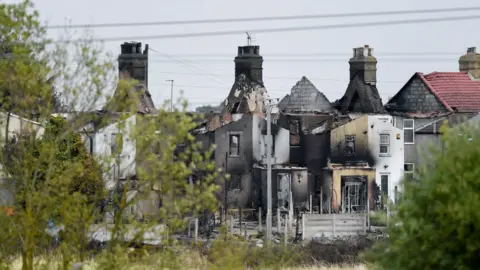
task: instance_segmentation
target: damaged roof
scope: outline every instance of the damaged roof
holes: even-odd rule
[[[335,108],[333,107],[331,103],[325,95],[321,92],[304,76],[291,88],[291,93],[286,95],[280,102],[278,106],[281,111],[286,112],[311,112],[326,113],[335,112]]]
[[[262,81],[251,81],[246,75],[242,73],[236,77],[229,94],[225,101],[221,105],[222,111],[227,112],[231,114],[246,113],[263,112],[263,108],[265,97],[267,92]]]
[[[342,114],[349,113],[371,113],[373,114],[384,113],[386,112],[383,106],[382,100],[380,96],[377,88],[375,84],[366,83],[358,74],[350,81],[344,96],[340,100],[335,101],[334,105]]]
[[[130,105],[126,100],[130,99],[134,108],[136,112],[141,113],[156,113],[157,111],[154,104],[150,93],[144,83],[139,83],[134,87],[130,87],[124,91],[117,87],[113,96],[110,98],[102,109],[102,111],[111,112],[130,112],[130,108],[126,104]]]

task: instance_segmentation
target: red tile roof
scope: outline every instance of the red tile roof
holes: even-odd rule
[[[471,79],[468,73],[464,72],[434,72],[426,75],[421,73],[417,73],[420,77],[433,93],[445,107],[451,111],[457,110],[460,112],[480,112],[480,81],[476,81]]]

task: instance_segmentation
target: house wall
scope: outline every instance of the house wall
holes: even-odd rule
[[[119,178],[122,179],[136,175],[136,147],[135,142],[132,138],[133,133],[135,130],[135,125],[137,121],[137,115],[133,115],[125,120],[125,127],[119,128],[119,122],[116,122],[102,128],[95,133],[93,142],[94,144],[94,155],[102,161],[106,168],[103,176],[107,189],[113,189],[115,186],[115,179],[118,171],[119,173]],[[123,134],[123,148],[118,158],[110,159],[111,153],[111,148],[112,134],[115,133],[119,133]],[[120,170],[118,170],[117,164],[119,164]]]
[[[363,161],[368,162],[371,167],[373,162],[373,161],[369,152],[368,145],[368,134],[369,130],[368,125],[369,122],[368,115],[364,115],[353,120],[343,125],[336,128],[331,131],[331,162],[344,164],[349,161]],[[355,150],[353,155],[349,156],[345,156],[345,145],[346,147],[345,136],[347,135],[351,135],[355,136]]]
[[[372,167],[375,168],[376,174],[376,183],[380,188],[381,184],[381,175],[388,175],[388,198],[395,202],[395,187],[400,188],[400,183],[403,177],[404,161],[404,143],[402,130],[393,126],[393,121],[392,116],[386,115],[370,115],[368,118],[368,125],[369,129],[368,136],[368,147],[372,155],[376,160]],[[389,154],[380,154],[380,134],[389,134]]]
[[[292,194],[292,198],[294,202],[294,207],[306,207],[309,202],[310,189],[313,184],[313,179],[309,174],[307,168],[297,167],[280,167],[276,168],[272,168],[272,203],[273,209],[277,208],[279,203],[278,199],[279,181],[279,174],[288,174],[290,177],[290,187]],[[255,174],[260,176],[261,186],[256,187],[261,190],[256,192],[258,200],[255,204],[255,208],[261,207],[266,210],[267,204],[267,170],[264,168],[256,168]]]
[[[5,131],[7,130],[9,138],[16,134],[20,134],[22,131],[35,130],[37,137],[41,137],[44,132],[44,127],[40,123],[26,119],[14,114],[10,114],[8,129],[6,128],[8,115],[5,113],[0,111],[0,139],[1,137],[0,145],[3,145],[5,141]],[[14,200],[14,196],[8,183],[7,183],[5,175],[3,171],[0,166],[0,206],[12,205]]]
[[[225,190],[227,190],[227,202],[229,208],[246,208],[251,206],[252,198],[252,171],[254,151],[253,146],[253,116],[246,115],[238,121],[234,121],[215,130],[214,142],[216,146],[215,153],[215,161],[217,168],[221,168],[223,172],[227,172],[233,176],[237,174],[240,178],[240,190],[228,190],[228,184],[223,179],[223,177],[219,177],[218,182],[222,189],[217,193],[217,197],[224,205],[225,201]],[[239,146],[239,156],[229,156],[230,135],[235,134],[240,135]]]
[[[423,118],[414,118],[414,128],[415,132],[414,139],[414,143],[404,143],[404,163],[413,163],[416,170],[428,163],[435,151],[441,151],[442,145],[441,134],[438,134],[438,129],[442,126],[437,124],[434,129],[427,131],[424,129],[431,124],[445,120],[449,120],[449,125],[454,125],[460,122],[466,121],[472,115],[469,113],[456,113],[455,115],[439,117]],[[401,116],[393,116],[394,125],[401,130],[403,136],[403,123],[404,119],[413,119]]]

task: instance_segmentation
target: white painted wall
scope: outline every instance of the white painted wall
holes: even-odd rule
[[[252,122],[252,146],[254,158],[257,160],[261,160],[263,164],[266,164],[266,150],[267,135],[262,135],[261,131],[264,125],[266,127],[266,120],[265,118],[255,115],[254,114]],[[280,128],[274,139],[276,141],[272,142],[275,144],[272,162],[272,164],[283,164],[289,162],[289,157],[290,143],[289,145],[290,134],[288,130]]]
[[[40,123],[26,119],[14,114],[10,114],[8,129],[8,135],[11,139],[13,135],[18,134],[23,130],[29,129],[37,131],[37,137],[41,137],[44,132],[44,127]],[[2,169],[0,167],[0,205],[12,205],[14,197],[8,186],[5,186],[5,176]],[[7,119],[7,113],[3,112],[0,112],[0,145],[3,145],[5,141],[5,135]]]
[[[107,169],[104,173],[104,179],[107,189],[112,189],[115,185],[114,179],[117,168],[117,162],[119,162],[120,168],[119,173],[121,180],[136,174],[136,147],[135,142],[131,137],[131,131],[134,131],[136,120],[136,115],[133,115],[125,120],[125,128],[119,129],[119,122],[113,123],[99,130],[94,135],[93,145],[94,155]],[[123,148],[119,158],[111,158],[111,148],[112,134],[115,133],[123,133]]]
[[[397,187],[400,192],[400,183],[404,175],[404,143],[402,130],[397,128],[393,124],[393,120],[392,116],[386,115],[370,115],[368,118],[368,127],[369,125],[368,137],[369,147],[372,153],[377,160],[375,165],[376,173],[376,182],[381,188],[381,175],[385,174],[389,174],[389,187],[388,194],[390,200],[395,201],[395,187]],[[380,134],[389,134],[390,142],[390,152],[388,155],[380,154]],[[397,140],[397,134],[401,135]]]

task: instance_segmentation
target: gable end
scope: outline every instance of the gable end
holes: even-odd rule
[[[442,103],[432,92],[426,84],[420,77],[419,75],[414,75],[407,83],[386,105],[387,110],[391,112],[449,112],[449,109],[445,107]]]

